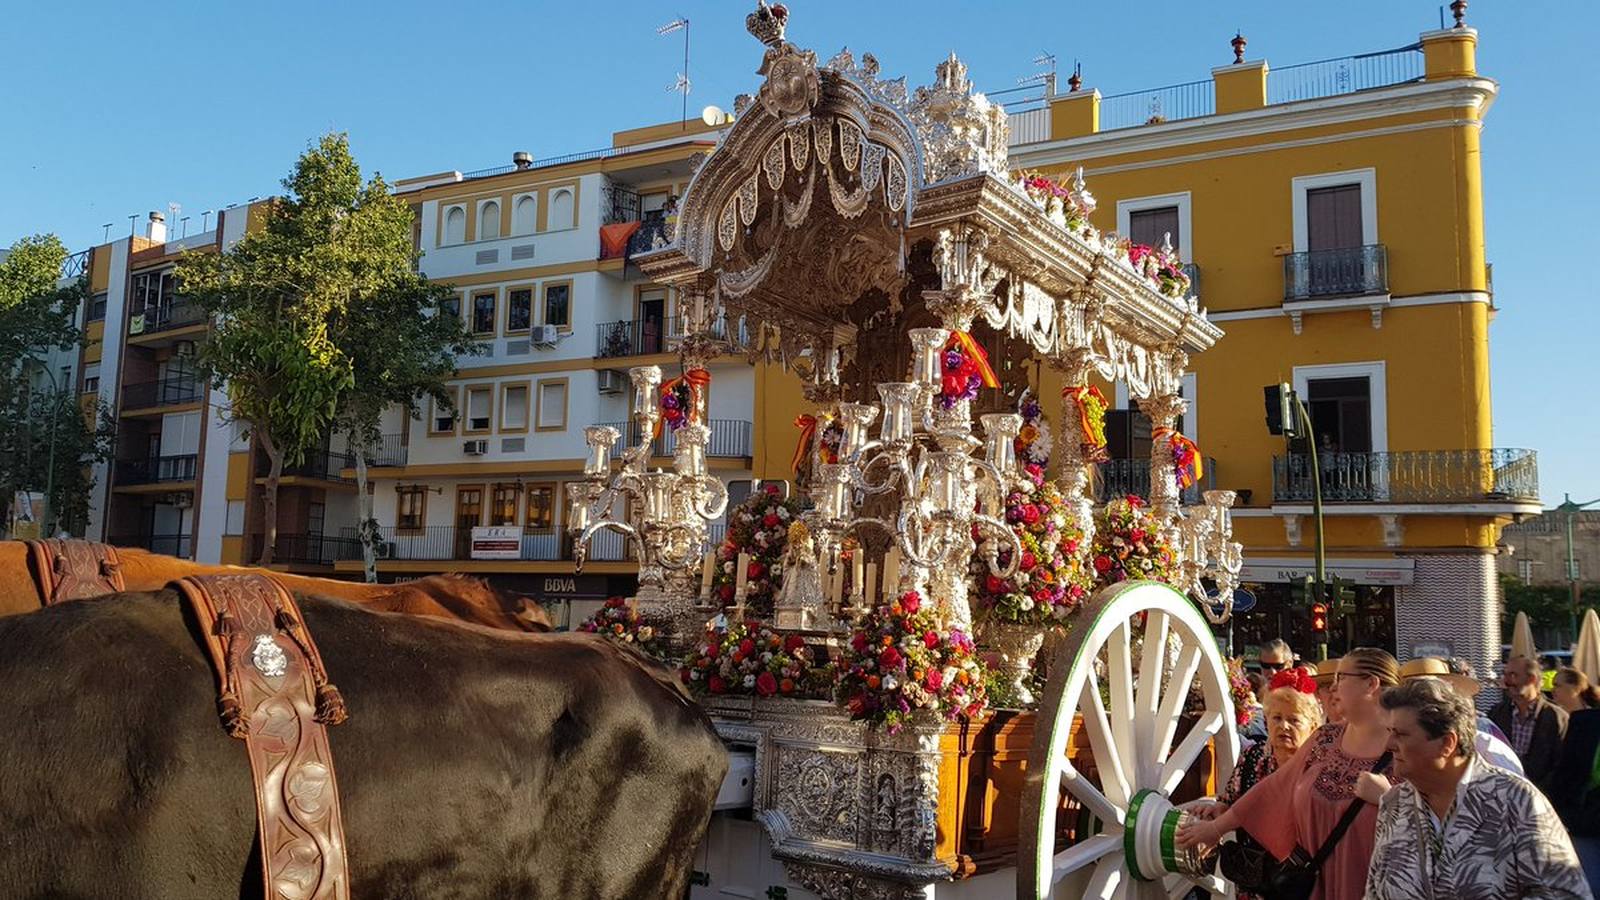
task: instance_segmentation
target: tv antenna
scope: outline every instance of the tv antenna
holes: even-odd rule
[[[1033,74],[1018,79],[1016,83],[1020,86],[1043,85],[1047,97],[1055,94],[1057,57],[1053,54],[1044,51],[1031,61],[1034,66],[1048,67]]]
[[[667,88],[667,92],[680,92],[682,99],[681,121],[686,127],[687,119],[687,100],[692,87],[689,74],[690,68],[690,22],[688,18],[681,16],[657,28],[657,35],[664,36],[681,30],[684,37],[684,59],[682,72],[678,74],[674,83]]]

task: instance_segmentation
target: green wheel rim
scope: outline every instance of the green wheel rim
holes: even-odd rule
[[[1175,834],[1183,812],[1178,809],[1174,808],[1169,810],[1164,818],[1160,834],[1160,845],[1163,863],[1167,871],[1175,873],[1179,872],[1175,842]]]
[[[1130,801],[1124,823],[1124,832],[1123,839],[1126,865],[1134,879],[1140,881],[1150,881],[1142,873],[1137,854],[1136,824],[1144,800],[1149,796],[1158,793],[1152,789],[1145,789],[1138,792]]]

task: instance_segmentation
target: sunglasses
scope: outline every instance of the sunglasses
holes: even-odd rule
[[[1286,662],[1270,662],[1262,661],[1259,663],[1261,670],[1275,672],[1284,670],[1288,668],[1290,664]]]

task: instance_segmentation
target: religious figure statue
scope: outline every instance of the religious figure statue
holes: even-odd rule
[[[776,626],[781,629],[810,629],[818,627],[822,623],[825,597],[814,544],[806,524],[796,520],[790,527],[785,552],[782,563],[783,581],[775,603]]]

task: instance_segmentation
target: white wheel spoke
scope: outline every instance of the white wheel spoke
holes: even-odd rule
[[[1111,729],[1122,772],[1128,783],[1130,798],[1135,790],[1146,785],[1138,780],[1141,774],[1138,767],[1139,749],[1134,740],[1134,681],[1130,643],[1131,622],[1124,618],[1120,627],[1112,632],[1107,643],[1107,666],[1109,681]]]
[[[1155,743],[1160,721],[1156,715],[1161,702],[1162,681],[1165,669],[1168,617],[1163,611],[1152,610],[1147,614],[1138,679],[1136,713],[1134,720],[1134,749],[1137,756],[1137,782],[1141,787],[1155,782],[1160,761]]]
[[[1211,739],[1222,730],[1225,713],[1220,710],[1211,710],[1204,715],[1164,764],[1158,789],[1170,796]]]
[[[1108,826],[1120,826],[1124,820],[1124,811],[1111,803],[1107,797],[1077,770],[1069,761],[1061,771],[1061,782],[1070,795]]]
[[[1094,864],[1103,857],[1121,849],[1123,840],[1120,830],[1113,833],[1096,835],[1079,842],[1055,855],[1053,863],[1053,872],[1052,883],[1058,883],[1069,874]]]
[[[1202,652],[1198,645],[1191,642],[1184,645],[1167,687],[1167,691],[1155,719],[1155,734],[1151,758],[1159,764],[1166,761],[1189,691],[1190,686],[1200,665]]]
[[[1119,807],[1126,807],[1132,795],[1129,784],[1116,749],[1111,726],[1108,720],[1105,706],[1100,695],[1098,681],[1091,670],[1085,681],[1080,708],[1084,710],[1084,727],[1089,739],[1092,753],[1104,792],[1110,802]]]
[[[1110,899],[1122,881],[1123,873],[1120,860],[1113,858],[1101,860],[1085,889],[1084,898]]]

